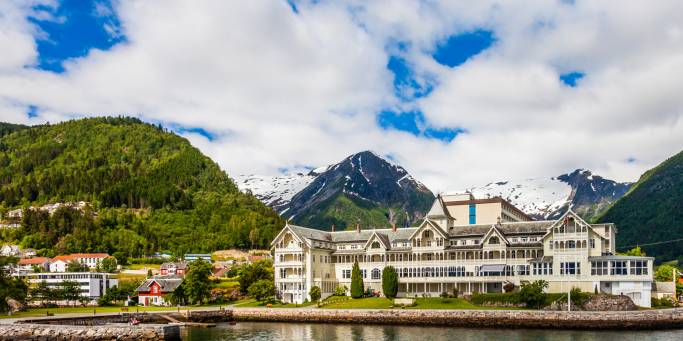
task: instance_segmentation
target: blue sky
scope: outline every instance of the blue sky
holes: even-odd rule
[[[81,116],[129,115],[160,124],[186,137],[231,174],[295,172],[335,162],[349,154],[368,149],[391,157],[436,191],[508,179],[561,174],[581,167],[618,180],[635,180],[643,171],[678,151],[683,143],[683,100],[677,90],[683,87],[683,54],[683,3],[666,0],[653,6],[557,1],[541,5],[529,2],[516,5],[500,0],[411,2],[378,2],[275,0],[244,3],[225,1],[214,2],[105,0],[0,1],[0,51],[0,118],[4,121],[32,124],[59,121]]]
[[[86,56],[91,49],[107,50],[120,43],[125,42],[126,38],[121,31],[121,24],[113,10],[111,2],[106,0],[99,1],[64,0],[56,8],[40,5],[34,7],[36,11],[51,13],[51,18],[47,19],[29,18],[45,35],[36,41],[38,50],[38,63],[35,68],[58,73],[64,72],[64,62],[72,59]],[[432,55],[436,62],[449,67],[456,67],[490,47],[495,41],[494,33],[489,30],[480,29],[450,36],[437,44]],[[377,113],[377,122],[382,129],[392,129],[407,132],[419,138],[432,139],[450,142],[465,130],[459,127],[431,127],[420,111],[393,111],[386,109]],[[418,78],[411,64],[402,56],[390,55],[387,62],[387,67],[393,74],[394,79],[393,83],[395,96],[406,104],[429,94],[436,84],[435,80],[428,77]],[[180,133],[197,133],[212,141],[215,135],[202,127],[183,127],[176,124],[170,124],[170,128]],[[38,108],[32,104],[27,115],[35,118]],[[292,10],[298,14],[296,2],[286,1]],[[399,50],[405,51],[406,46],[400,46]]]
[[[61,4],[55,8],[43,5],[34,6],[35,11],[51,14],[51,18],[47,19],[34,16],[27,18],[45,34],[36,41],[39,56],[37,68],[59,73],[64,71],[63,62],[69,59],[86,56],[91,49],[106,50],[119,43],[125,41],[125,37],[120,34],[120,23],[108,0],[96,1],[72,0],[62,0]]]

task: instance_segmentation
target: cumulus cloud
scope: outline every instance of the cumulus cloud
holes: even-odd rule
[[[27,18],[36,15],[36,5],[59,6],[51,1],[0,1],[0,51],[0,91],[0,119],[25,123],[54,122],[72,117],[128,114],[169,125],[201,128],[215,135],[211,140],[190,130],[183,134],[231,174],[270,173],[332,163],[349,154],[369,148],[391,156],[434,190],[461,188],[498,180],[557,175],[581,167],[618,180],[634,181],[639,174],[683,148],[683,98],[678,93],[683,86],[683,4],[677,1],[643,2],[514,2],[398,1],[296,2],[297,13],[284,1],[252,1],[244,2],[168,0],[142,1],[119,0],[110,5],[98,2],[93,15],[118,17],[117,26],[109,32],[126,39],[107,50],[92,49],[84,56],[65,61],[63,74],[35,69],[40,57],[35,43],[43,32]],[[479,29],[491,30],[497,38],[493,46],[454,68],[438,64],[432,56],[437,46],[451,36]],[[448,143],[378,126],[376,114],[384,110],[421,110],[429,127],[460,128],[467,130]],[[386,68],[391,54],[405,59],[418,83],[433,83],[433,92],[413,101],[397,98],[393,86],[394,75]],[[575,70],[586,74],[573,88],[562,83],[558,76]],[[30,106],[38,107],[38,116],[30,118],[26,114]]]

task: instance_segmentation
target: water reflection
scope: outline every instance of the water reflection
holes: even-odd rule
[[[190,341],[249,340],[278,341],[293,340],[358,341],[362,340],[377,341],[426,340],[430,341],[453,340],[503,340],[507,341],[526,340],[583,340],[587,341],[608,340],[633,341],[654,340],[658,341],[683,340],[683,330],[661,331],[577,331],[478,329],[437,327],[360,325],[336,324],[252,323],[240,323],[232,326],[225,324],[215,328],[203,329],[183,329],[183,340]]]

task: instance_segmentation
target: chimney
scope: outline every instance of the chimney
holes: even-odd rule
[[[397,230],[396,223],[393,223],[392,221],[392,232],[396,232]]]
[[[335,224],[332,224],[331,228],[331,232],[335,232]]]
[[[360,225],[361,224],[357,223],[356,228],[357,233],[361,234],[360,233],[361,229],[360,230]]]

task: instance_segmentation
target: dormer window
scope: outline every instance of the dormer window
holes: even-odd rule
[[[494,236],[492,236],[493,237],[490,237],[488,242],[491,246],[492,245],[500,244],[500,241],[498,237]]]
[[[379,249],[381,247],[379,242],[376,241],[372,243],[371,246],[372,249]]]

